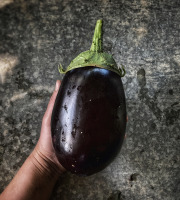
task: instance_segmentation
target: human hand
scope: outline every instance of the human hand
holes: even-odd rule
[[[61,173],[65,170],[58,161],[53,148],[51,136],[51,117],[54,104],[60,85],[60,81],[57,81],[55,89],[51,98],[44,116],[42,122],[40,137],[37,144],[35,148],[28,158],[25,161],[19,170],[16,175],[0,196],[0,200],[9,199],[14,200],[19,199],[17,200],[44,199],[44,200],[49,199],[54,186]]]
[[[47,171],[47,173],[51,173],[60,174],[65,170],[61,165],[56,157],[52,142],[51,133],[51,117],[53,108],[55,101],[61,82],[59,80],[56,82],[56,86],[54,91],[49,102],[48,106],[43,118],[42,123],[40,137],[36,146],[32,153],[32,158],[34,159],[35,165],[37,165],[38,168],[40,168],[40,171]]]

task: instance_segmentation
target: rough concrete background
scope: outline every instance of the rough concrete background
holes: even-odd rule
[[[62,79],[58,72],[57,66],[61,62],[65,67],[81,52],[90,48],[95,24],[97,19],[102,18],[104,22],[104,50],[113,54],[118,65],[122,64],[126,66],[127,75],[123,79],[127,102],[127,108],[129,119],[127,130],[127,138],[120,153],[114,162],[102,172],[89,177],[79,177],[69,174],[64,174],[60,179],[52,195],[52,200],[60,199],[65,200],[105,200],[109,199],[142,200],[178,200],[180,196],[180,64],[180,0],[109,0],[97,1],[79,0],[75,1],[59,0],[0,0],[0,7],[0,192],[7,185],[33,148],[38,140],[42,118],[57,79]]]

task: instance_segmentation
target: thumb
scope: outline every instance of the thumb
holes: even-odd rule
[[[55,101],[58,91],[60,87],[61,82],[59,81],[61,80],[57,80],[56,83],[55,89],[52,95],[48,104],[47,109],[44,115],[43,120],[43,124],[47,126],[50,126],[52,112]]]

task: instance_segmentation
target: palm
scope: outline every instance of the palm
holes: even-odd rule
[[[57,157],[56,157],[52,142],[51,133],[51,119],[52,111],[57,94],[60,86],[60,81],[57,81],[56,84],[56,88],[50,100],[46,111],[43,118],[41,130],[40,137],[37,144],[36,148],[42,156],[48,160],[49,160],[55,164],[56,166],[62,170],[62,166],[61,165],[58,161]]]

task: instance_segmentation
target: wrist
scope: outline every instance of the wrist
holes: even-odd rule
[[[44,156],[36,147],[30,155],[29,158],[32,163],[33,163],[35,172],[39,175],[45,178],[50,179],[57,180],[62,173],[64,172],[57,167],[55,163],[52,162],[49,158],[45,156]]]

